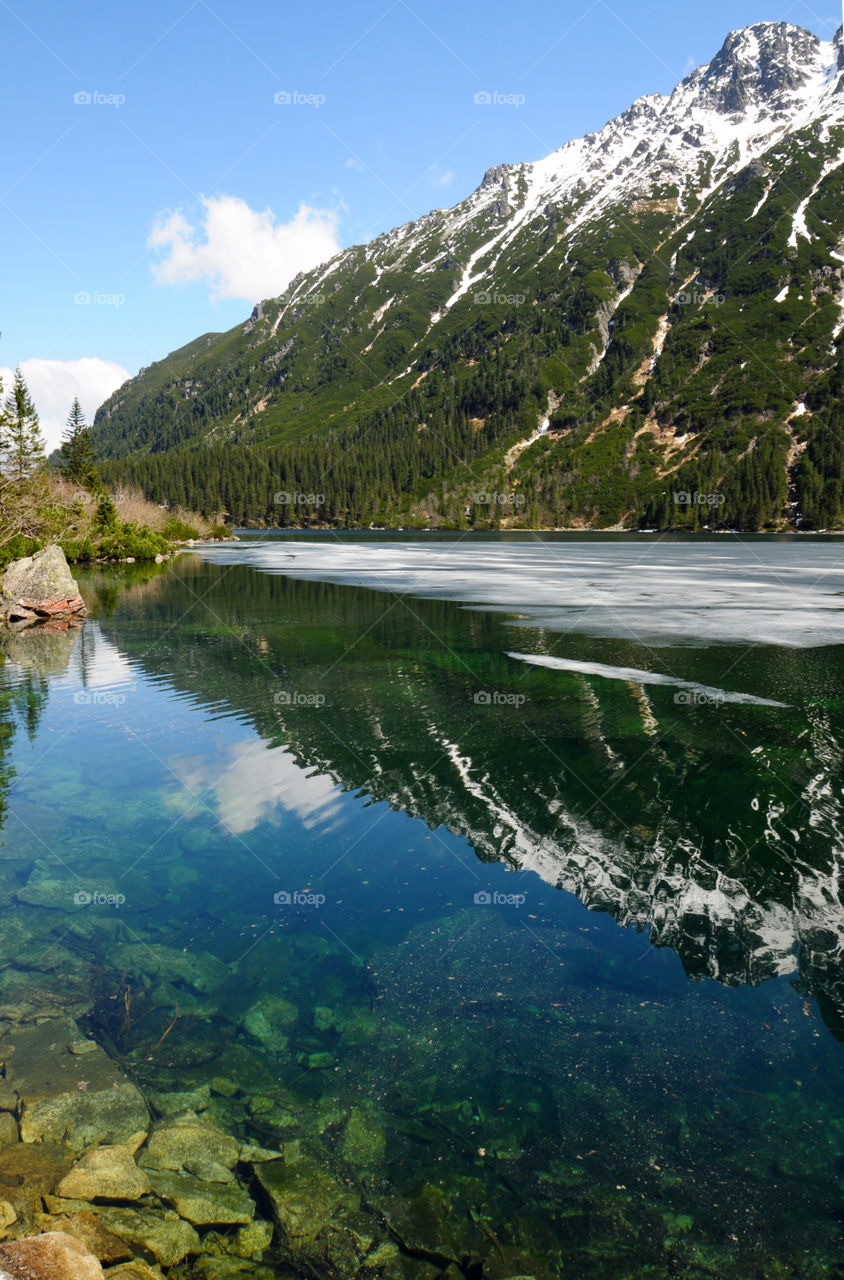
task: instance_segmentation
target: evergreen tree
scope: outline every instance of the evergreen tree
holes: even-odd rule
[[[84,414],[78,399],[74,398],[67,420],[59,455],[59,464],[67,477],[90,491],[98,488],[101,483],[95,464],[95,456],[91,438],[90,428],[86,425]]]
[[[3,472],[16,484],[24,481],[45,462],[45,448],[38,417],[19,365],[15,372],[14,383],[6,398],[0,441],[0,454]]]

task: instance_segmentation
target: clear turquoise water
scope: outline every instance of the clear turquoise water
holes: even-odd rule
[[[835,544],[802,543],[791,578],[767,579],[764,615],[753,637],[712,609],[706,628],[610,626],[572,587],[555,600],[536,590],[521,539],[514,603],[465,588],[384,594],[313,561],[291,578],[278,558],[257,571],[251,545],[179,560],[173,567],[79,574],[91,611],[82,633],[16,640],[2,668],[5,815],[0,848],[0,1000],[61,998],[153,1096],[229,1078],[238,1092],[216,1100],[216,1118],[244,1138],[272,1145],[298,1138],[336,1174],[365,1188],[368,1202],[424,1250],[480,1259],[466,1276],[842,1276],[842,909],[840,890],[844,652],[838,642],[798,647],[795,606],[836,640]],[[730,579],[734,607],[772,544],[759,542],[711,572]],[[590,548],[599,572],[624,583],[629,544],[602,539]],[[769,614],[792,603],[788,645],[773,644]],[[348,1140],[351,1109],[365,1114],[367,1141]],[[511,654],[564,660],[566,668],[529,665]],[[629,670],[678,680],[674,685],[629,677]],[[506,557],[484,573],[507,574]]]

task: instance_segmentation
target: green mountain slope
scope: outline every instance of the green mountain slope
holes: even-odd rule
[[[712,63],[689,76],[669,98],[645,97],[604,128],[534,164],[493,168],[469,199],[345,252],[255,308],[248,322],[225,334],[207,334],[128,381],[98,412],[93,435],[108,475],[135,480],[155,499],[227,510],[237,522],[583,527],[646,526],[829,527],[843,523],[844,382],[844,49],[782,22],[733,33]]]

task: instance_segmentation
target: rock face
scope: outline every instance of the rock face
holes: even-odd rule
[[[63,1232],[48,1232],[36,1237],[20,1239],[0,1246],[0,1268],[4,1274],[17,1280],[103,1280],[104,1273],[100,1262],[79,1240]]]
[[[13,626],[28,626],[41,621],[68,619],[85,614],[85,606],[62,550],[57,546],[49,546],[34,555],[11,563],[0,578],[0,618]]]

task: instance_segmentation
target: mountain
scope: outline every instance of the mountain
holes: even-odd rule
[[[581,526],[730,524],[740,527],[826,527],[844,523],[844,344],[844,38],[827,43],[788,23],[762,23],[731,34],[712,62],[689,75],[670,96],[647,95],[598,132],[571,142],[539,162],[492,167],[473,194],[451,210],[436,210],[293,280],[285,295],[258,303],[246,323],[224,334],[207,334],[126,382],[98,411],[93,436],[108,475],[137,480],[153,498],[209,507],[223,504],[237,521]]]

